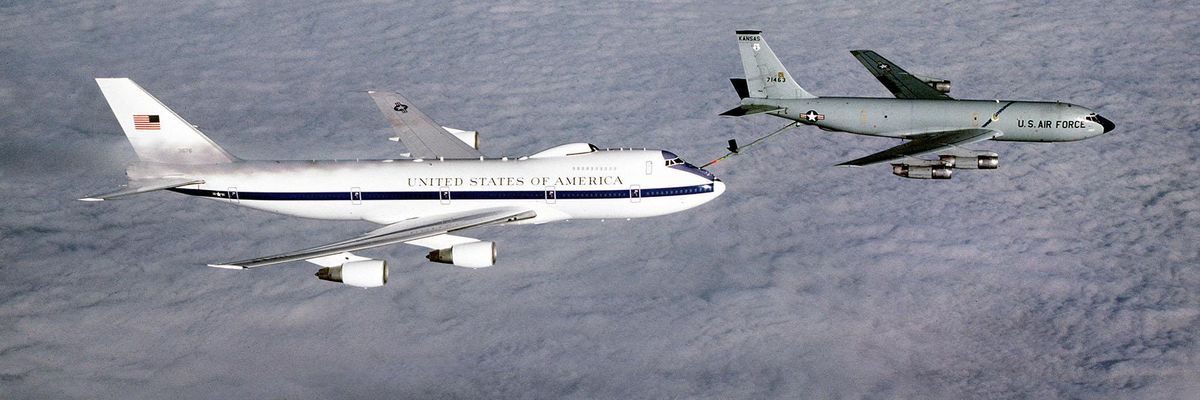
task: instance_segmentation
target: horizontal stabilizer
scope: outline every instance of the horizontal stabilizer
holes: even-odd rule
[[[720,114],[722,116],[729,116],[738,117],[775,111],[784,109],[782,107],[765,105],[760,105],[750,104],[748,105],[741,105]]]
[[[148,192],[173,188],[195,184],[202,184],[205,180],[182,178],[178,179],[154,179],[136,180],[130,181],[127,185],[123,185],[121,189],[115,191],[104,193],[91,195],[80,199],[82,201],[101,201]]]

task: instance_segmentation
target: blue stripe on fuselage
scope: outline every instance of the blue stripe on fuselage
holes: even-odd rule
[[[340,201],[351,200],[352,192],[256,192],[238,191],[237,196],[239,200],[292,201]],[[543,200],[547,198],[547,191],[452,191],[449,197],[454,200]],[[441,200],[440,191],[400,191],[374,192],[362,191],[361,196],[362,201],[383,200]],[[606,199],[631,197],[631,189],[620,189],[616,190],[555,190],[553,195],[557,200],[576,199]],[[667,188],[641,188],[638,197],[664,197],[708,193],[713,191],[712,184]],[[228,192],[196,189],[173,188],[167,190],[193,196],[219,198],[229,198]]]

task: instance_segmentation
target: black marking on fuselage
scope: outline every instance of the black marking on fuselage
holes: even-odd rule
[[[240,201],[346,201],[354,199],[356,194],[361,196],[361,201],[398,200],[441,200],[441,191],[434,191],[332,192],[257,192],[239,191],[238,196]],[[451,190],[454,201],[463,200],[545,200],[545,190],[497,191],[487,191]],[[556,190],[556,200],[583,199],[610,199],[630,197],[630,189],[614,189],[610,190]],[[708,193],[713,191],[713,184],[664,188],[640,188],[640,197],[664,197]],[[226,199],[224,192],[200,189],[171,188],[167,190],[192,196]]]
[[[998,120],[1000,115],[1004,110],[1016,102],[1009,101],[998,110],[989,117],[987,122],[986,122],[980,127],[986,127],[992,122]]]

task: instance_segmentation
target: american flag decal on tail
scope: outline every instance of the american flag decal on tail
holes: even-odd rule
[[[135,130],[160,130],[160,120],[159,115],[134,115],[133,117]]]

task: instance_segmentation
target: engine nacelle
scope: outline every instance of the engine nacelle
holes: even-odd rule
[[[926,81],[926,83],[936,90],[942,93],[949,93],[951,90],[951,82],[947,80],[938,80],[936,81]]]
[[[489,267],[493,265],[496,259],[496,246],[494,242],[486,241],[480,241],[455,245],[450,248],[431,251],[426,258],[434,262],[452,264],[456,266],[470,268],[478,268]]]
[[[998,155],[992,153],[966,157],[950,155],[940,155],[939,159],[944,166],[960,169],[994,169],[998,168]]]
[[[949,93],[951,89],[951,81],[937,78],[933,78],[915,75],[914,76],[937,91],[943,93]]]
[[[920,165],[898,164],[892,164],[894,174],[902,177],[916,179],[951,179],[954,168],[952,167],[936,165]]]
[[[323,280],[337,282],[352,286],[366,288],[383,286],[387,283],[388,273],[386,261],[382,260],[363,260],[347,262],[338,267],[323,267],[314,275]]]
[[[442,126],[445,130],[474,149],[479,149],[480,139],[477,131],[468,131]]]

